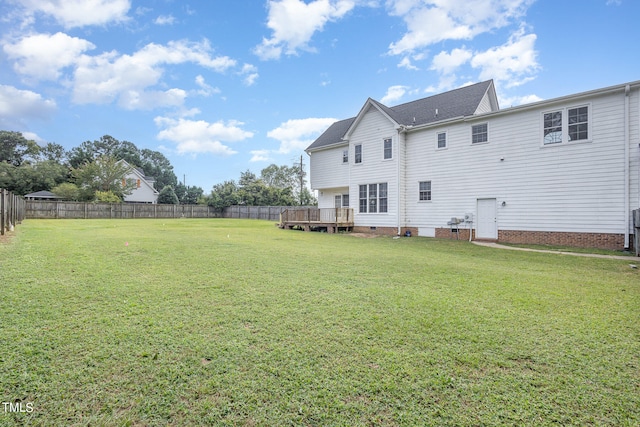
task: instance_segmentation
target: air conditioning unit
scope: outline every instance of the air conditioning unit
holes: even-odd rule
[[[464,221],[468,223],[473,222],[473,213],[465,213],[464,217]]]

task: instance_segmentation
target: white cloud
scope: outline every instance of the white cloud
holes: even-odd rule
[[[419,70],[419,68],[413,65],[409,57],[404,57],[398,65],[397,64],[398,68],[405,68],[409,70]]]
[[[278,127],[268,132],[267,136],[280,142],[278,153],[287,154],[292,151],[303,150],[309,145],[323,132],[338,119],[330,118],[308,118],[306,119],[293,119],[283,123]]]
[[[434,56],[430,69],[435,70],[442,74],[449,74],[456,70],[456,69],[470,60],[473,55],[471,51],[466,49],[460,49],[456,48],[449,53],[443,51]]]
[[[32,140],[37,142],[40,146],[46,145],[48,141],[47,141],[35,133],[26,131],[21,131],[22,135],[28,140]]]
[[[469,40],[481,33],[502,27],[523,15],[528,7],[535,0],[447,0],[389,0],[387,4],[390,14],[401,17],[407,26],[407,31],[401,39],[389,45],[389,53],[393,55],[405,54],[445,40]]]
[[[239,74],[244,76],[244,83],[246,86],[250,86],[254,85],[259,76],[257,67],[253,66],[255,65],[245,63],[242,68]]]
[[[187,95],[186,91],[177,88],[173,88],[165,91],[145,91],[131,90],[121,93],[119,100],[119,105],[123,108],[129,110],[151,110],[158,106],[169,107],[179,107],[183,105]]]
[[[127,14],[131,6],[130,0],[20,0],[21,6],[26,9],[25,14],[30,15],[36,13],[42,13],[50,16],[66,28],[81,27],[91,25],[104,25],[113,22],[120,22],[127,19]]]
[[[504,81],[507,88],[519,86],[533,79],[535,74],[540,67],[537,61],[537,53],[535,49],[535,42],[537,38],[535,34],[524,34],[524,29],[520,29],[509,38],[508,42],[503,45],[492,48],[484,52],[475,54],[471,62],[472,67],[481,69],[479,79],[484,80],[492,78],[497,81]]]
[[[430,85],[423,91],[428,94],[439,93],[453,89],[457,87],[462,87],[467,86],[476,82],[468,82],[461,85],[456,83],[458,78],[456,74],[446,74],[440,76],[439,80],[437,85]]]
[[[227,122],[221,121],[210,123],[203,120],[188,120],[183,118],[175,119],[167,117],[156,117],[155,122],[157,126],[163,128],[157,135],[158,140],[165,140],[173,142],[176,146],[177,152],[181,154],[190,154],[209,153],[222,156],[227,156],[238,153],[224,143],[237,142],[253,137],[253,133],[243,130],[241,127],[244,123],[232,120]]]
[[[173,41],[165,45],[150,43],[132,55],[121,55],[114,51],[91,57],[84,54],[79,60],[75,73],[73,93],[73,101],[79,104],[94,103],[110,103],[117,99],[122,107],[130,109],[140,108],[144,109],[162,106],[175,106],[180,97],[184,98],[187,94],[178,89],[171,89],[162,93],[156,91],[152,96],[140,96],[149,88],[159,84],[164,71],[162,66],[191,62],[218,72],[223,72],[236,65],[236,61],[225,56],[211,57],[208,41],[193,43],[186,41]]]
[[[63,69],[76,63],[83,52],[94,49],[95,45],[88,41],[59,32],[53,35],[47,34],[38,34],[25,37],[13,44],[7,43],[2,46],[9,59],[14,60],[14,70],[22,75],[38,79],[58,80]]]
[[[21,90],[12,86],[4,85],[0,85],[0,124],[1,128],[14,128],[19,125],[23,126],[28,119],[48,119],[56,111],[57,107],[55,101],[47,99],[43,99],[40,94],[27,90]]]
[[[392,104],[398,101],[408,92],[409,88],[408,86],[396,85],[388,88],[386,93],[384,97],[380,101],[382,104],[387,105]]]
[[[254,150],[250,151],[251,156],[250,162],[267,162],[272,161],[272,157],[270,155],[271,151],[266,149],[264,150]]]
[[[262,43],[254,48],[254,53],[263,60],[278,59],[282,54],[291,55],[297,54],[301,50],[313,50],[308,44],[315,33],[322,30],[327,22],[339,20],[355,7],[355,2],[351,0],[317,0],[307,3],[301,0],[270,0],[267,26],[273,33],[271,39],[263,38]]]
[[[176,18],[174,16],[170,15],[161,15],[156,18],[154,22],[157,25],[172,25],[176,22]]]
[[[533,94],[529,95],[513,97],[509,97],[504,98],[499,96],[499,104],[502,108],[506,108],[526,104],[542,101],[543,99],[536,95]]]
[[[196,93],[200,95],[207,97],[214,93],[216,94],[220,93],[220,89],[218,88],[213,87],[206,83],[204,78],[202,75],[198,75],[197,77],[196,75],[195,81],[196,85],[201,88]]]

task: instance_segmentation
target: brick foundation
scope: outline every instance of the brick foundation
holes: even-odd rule
[[[457,233],[450,228],[436,228],[435,233],[435,237],[437,238],[450,239],[469,240],[469,234],[470,230],[467,228],[460,228]],[[475,230],[472,230],[473,238],[475,238]]]
[[[525,231],[499,230],[497,242],[520,244],[531,244],[596,248],[614,250],[624,250],[624,234],[590,233],[560,232]],[[435,238],[469,240],[469,233],[472,232],[472,239],[476,240],[475,231],[467,228],[460,228],[457,233],[449,228],[435,228]],[[397,227],[375,227],[355,226],[352,231],[358,233],[366,233],[389,236],[397,236]],[[418,227],[401,227],[401,235],[404,236],[406,231],[410,231],[412,236],[418,236]]]
[[[613,250],[620,250],[624,249],[624,234],[590,233],[560,232],[524,231],[498,230],[498,241],[506,243],[551,245],[606,249]]]
[[[526,231],[499,230],[497,242],[505,243],[549,245],[607,249],[610,250],[620,250],[624,249],[624,234],[558,232]],[[456,232],[451,232],[451,228],[437,228],[435,238],[456,239]],[[459,231],[459,240],[469,240],[469,229],[460,228]],[[473,234],[473,238],[475,241],[475,230],[472,230]]]

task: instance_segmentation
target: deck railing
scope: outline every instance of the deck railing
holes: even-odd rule
[[[287,209],[282,212],[281,217],[281,223],[306,223],[339,224],[349,224],[353,223],[353,209],[349,208],[308,208],[306,209]]]

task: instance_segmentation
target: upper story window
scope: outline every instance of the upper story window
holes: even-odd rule
[[[436,134],[437,142],[437,149],[443,149],[447,147],[447,136],[446,132],[440,132]]]
[[[488,142],[488,123],[473,125],[472,128],[472,144],[483,143]]]
[[[360,144],[356,145],[355,146],[355,160],[354,160],[356,164],[362,163],[362,145]]]
[[[562,142],[562,111],[554,111],[556,112],[544,113],[543,122],[543,132],[544,136],[543,140],[544,144],[558,143]]]
[[[543,145],[589,140],[590,135],[590,115],[589,106],[582,106],[578,107],[566,108],[543,113]]]
[[[587,140],[589,137],[589,133],[588,129],[589,125],[589,114],[587,106],[576,108],[568,109],[568,135],[570,141],[583,140]]]
[[[344,163],[348,163],[348,157],[349,159],[348,152],[349,154],[348,148],[347,150],[343,150],[342,155],[342,162]]]
[[[384,151],[383,158],[386,159],[391,159],[392,157],[392,140],[391,138],[387,138],[385,139],[384,140]]]

